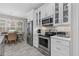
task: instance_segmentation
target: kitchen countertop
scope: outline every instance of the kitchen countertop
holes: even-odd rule
[[[4,36],[0,36],[0,45],[4,39]]]
[[[65,40],[70,41],[72,39],[69,37],[70,38],[62,37],[55,35],[56,36],[51,36],[51,38],[55,38]]]

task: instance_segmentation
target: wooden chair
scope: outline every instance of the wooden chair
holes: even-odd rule
[[[8,33],[8,43],[12,43],[12,42],[16,43],[17,36],[15,32],[11,33]]]

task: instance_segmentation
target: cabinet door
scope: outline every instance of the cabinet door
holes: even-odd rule
[[[54,9],[53,11],[54,7],[53,9],[54,3],[50,3],[46,5],[46,12],[45,16],[48,17],[49,16],[53,16],[53,13]]]
[[[55,3],[51,3],[50,6],[50,15],[53,16],[54,16],[54,7]]]
[[[42,24],[41,15],[41,11],[39,11],[39,26],[43,25]]]
[[[54,56],[60,56],[58,55],[65,56],[69,56],[70,52],[69,48],[70,50],[69,46],[70,47],[69,45],[69,41],[64,41],[63,37],[62,39],[55,37],[57,38],[53,37],[51,39],[51,55]]]
[[[42,15],[44,15],[43,11],[43,7],[41,7],[41,17],[43,20],[44,16]]]
[[[46,17],[45,16],[46,8],[45,10],[46,6],[44,5],[42,6],[41,7],[41,17],[42,19]]]
[[[47,4],[46,7],[46,11],[45,15],[46,17],[51,16],[51,4]]]
[[[69,3],[63,3],[63,19],[62,24],[70,24],[71,18],[71,4]]]
[[[60,23],[59,16],[59,3],[55,3],[54,12],[55,12],[54,19],[54,26],[57,25],[61,24]]]
[[[52,38],[51,39],[51,56],[55,55],[54,54],[54,50],[55,44],[54,40],[56,39]]]
[[[37,34],[33,34],[33,46],[34,46],[38,48],[38,35]]]
[[[59,17],[60,25],[62,25],[63,15],[63,3],[60,3],[59,6]]]
[[[38,22],[39,24],[38,19],[38,11],[36,11],[36,25],[38,28]]]

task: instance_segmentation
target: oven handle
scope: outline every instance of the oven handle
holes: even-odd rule
[[[48,39],[49,41],[50,38],[39,36],[39,38]]]

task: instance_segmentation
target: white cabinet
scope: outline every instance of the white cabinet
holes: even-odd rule
[[[37,9],[36,10],[36,24],[37,26],[42,25],[42,20],[47,17],[52,16],[53,16],[54,21],[52,22],[54,22],[54,26],[66,24],[71,24],[71,4],[69,3],[47,3],[43,5],[39,8]],[[40,21],[40,19],[41,19],[41,20]]]
[[[54,3],[49,3],[45,5],[45,17],[53,16],[54,15],[53,13],[54,9],[53,11],[54,7],[53,9]]]
[[[38,8],[38,19],[39,27],[42,26],[42,15],[41,8],[42,7]]]
[[[39,20],[39,26],[43,25],[42,24],[41,13],[40,9],[38,12]]]
[[[50,17],[51,15],[54,16],[54,7],[55,3],[51,3],[50,6]]]
[[[38,49],[38,34],[37,33],[32,35],[34,36],[33,39],[33,46],[37,47]]]
[[[41,17],[42,19],[46,17],[45,16],[46,8],[45,10],[46,6],[44,5],[42,6],[41,7]]]
[[[55,4],[50,3],[46,3],[48,4],[43,4],[45,5],[41,6],[42,16],[42,18],[45,18],[53,15],[53,8],[54,10],[53,5]]]
[[[51,7],[52,9],[51,4],[47,4],[45,8],[46,8],[45,11],[46,9],[45,16],[47,17],[51,16]]]
[[[54,26],[61,25],[71,24],[71,4],[69,3],[55,3],[54,6]]]
[[[71,4],[69,3],[63,3],[63,17],[62,24],[70,24],[71,20]]]
[[[60,3],[59,6],[59,25],[62,25],[63,15],[63,3]]]
[[[38,27],[42,25],[42,15],[41,8],[37,8],[39,9],[36,9],[35,13],[36,25]]]
[[[51,56],[69,56],[70,54],[70,41],[68,41],[71,39],[69,38],[68,37],[69,40],[65,40],[66,39],[68,38],[58,38],[57,36],[52,36],[51,39]]]
[[[59,14],[60,14],[59,3],[55,3],[54,8],[54,26],[57,25],[61,24],[60,23]]]
[[[35,21],[37,28],[39,24],[38,12],[38,8],[35,12]]]

